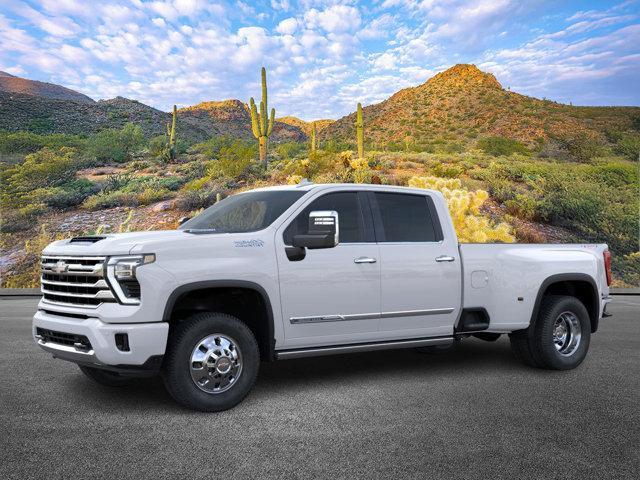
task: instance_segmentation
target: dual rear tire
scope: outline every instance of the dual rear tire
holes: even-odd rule
[[[516,331],[509,335],[513,354],[526,365],[539,368],[559,370],[566,370],[575,368],[580,365],[586,356],[590,344],[591,324],[589,315],[585,307],[580,300],[571,296],[549,295],[544,297],[537,317],[527,329]]]

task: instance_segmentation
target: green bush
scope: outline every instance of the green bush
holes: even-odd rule
[[[0,172],[0,204],[4,207],[21,207],[31,203],[31,196],[33,191],[40,188],[48,188],[60,186],[70,178],[81,165],[75,158],[76,153],[74,149],[64,147],[57,151],[46,148],[26,156],[24,162],[8,168]]]
[[[292,159],[297,157],[303,154],[308,150],[308,146],[306,143],[296,142],[285,142],[276,145],[274,150],[278,156],[282,159]]]
[[[615,148],[617,152],[632,160],[640,160],[640,134],[623,134],[618,140]]]
[[[249,143],[237,140],[235,140],[230,145],[221,147],[217,155],[218,159],[210,162],[207,167],[207,175],[212,178],[225,177],[235,179],[244,173],[257,155],[257,149],[254,143]]]
[[[174,195],[171,191],[163,188],[147,188],[139,192],[118,191],[108,192],[102,192],[86,199],[83,204],[83,207],[90,210],[97,210],[109,208],[128,206],[135,207],[146,205],[170,198]]]
[[[504,137],[494,136],[489,137],[484,137],[478,140],[477,146],[486,153],[493,156],[508,156],[514,154],[528,155],[530,153],[526,146],[516,140]]]
[[[140,126],[129,123],[119,130],[113,129],[104,130],[90,137],[89,140],[88,150],[91,156],[95,157],[99,162],[123,162],[127,160],[140,149],[143,143],[144,139]]]
[[[85,138],[75,135],[60,134],[40,135],[35,133],[22,131],[14,132],[8,132],[0,131],[0,153],[10,154],[14,153],[23,154],[33,153],[41,149],[46,147],[53,150],[58,150],[63,147],[71,147],[77,150],[85,150],[87,142]]]
[[[567,150],[573,159],[583,162],[587,162],[598,156],[603,155],[603,150],[602,146],[598,140],[589,134],[583,132],[579,132],[572,135],[563,137],[558,139],[560,142]]]

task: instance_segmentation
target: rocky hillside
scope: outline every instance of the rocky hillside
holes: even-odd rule
[[[189,123],[206,132],[208,137],[212,135],[227,135],[248,140],[253,138],[251,127],[250,113],[247,105],[239,100],[234,99],[230,100],[202,102],[196,105],[179,109],[178,114],[179,118],[186,119]],[[300,127],[276,120],[271,139],[276,142],[289,141],[303,141],[306,137],[305,132]]]
[[[0,92],[4,92],[10,94],[24,94],[33,95],[44,98],[59,100],[71,101],[92,104],[94,100],[83,94],[59,85],[22,78],[11,75],[5,72],[0,71]]]
[[[136,101],[121,97],[97,102],[82,94],[61,86],[14,77],[4,72],[0,72],[0,130],[17,131],[23,130],[41,133],[89,134],[108,128],[121,128],[125,123],[132,122],[140,126],[147,137],[164,134],[166,123],[170,121],[170,114]],[[205,102],[179,110],[178,137],[191,143],[203,141],[214,135],[225,135],[246,139],[252,139],[250,116],[247,105],[238,100]],[[307,139],[304,130],[297,126],[276,121],[271,139],[276,142]]]
[[[470,143],[480,136],[503,136],[518,140],[530,146],[553,137],[558,138],[583,134],[591,138],[603,140],[605,129],[627,130],[640,120],[640,107],[575,107],[529,97],[504,89],[492,74],[483,72],[473,65],[459,64],[433,77],[423,84],[399,91],[383,102],[365,107],[363,111],[366,141],[374,145],[383,145],[393,142],[409,142],[423,144],[439,140],[454,140],[465,143]],[[354,141],[355,112],[336,121],[321,132],[321,138],[334,138],[347,141]]]
[[[334,120],[328,119],[322,119],[316,120],[309,122],[305,121],[294,116],[283,116],[275,120],[301,129],[307,136],[311,133],[312,124],[315,123],[317,132],[321,131],[334,122]]]

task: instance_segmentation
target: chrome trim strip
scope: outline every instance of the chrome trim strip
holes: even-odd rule
[[[451,313],[456,309],[452,308],[440,308],[436,309],[416,310],[399,311],[391,312],[384,312],[381,314],[381,318],[408,317],[411,316],[434,315],[445,314]]]
[[[38,345],[44,350],[52,354],[56,358],[73,362],[98,363],[93,349],[85,351],[78,350],[74,347],[58,344],[46,342],[41,339],[37,339]]]
[[[82,276],[103,278],[103,271],[102,264],[99,264],[100,268],[96,268],[91,271],[86,270],[76,271],[69,271],[62,273],[58,273],[49,268],[42,268],[42,272],[45,273],[59,275],[65,275]]]
[[[430,315],[446,314],[454,312],[454,308],[442,308],[438,309],[414,310],[377,313],[351,314],[339,315],[341,314],[318,316],[290,317],[290,324],[296,324],[319,323],[341,321],[363,320],[374,319]]]
[[[56,285],[63,286],[84,287],[91,288],[101,288],[108,289],[109,287],[104,279],[100,279],[93,283],[83,283],[67,282],[48,280],[41,278],[41,283],[46,284]]]
[[[104,303],[92,305],[94,304],[88,304],[84,303],[80,304],[76,303],[72,303],[57,301],[50,300],[42,297],[41,302],[48,305],[55,306],[66,307],[70,307],[75,308],[80,310],[85,309],[96,309]],[[73,313],[75,312],[70,312]]]
[[[47,290],[42,285],[41,290],[42,294],[56,295],[54,296],[65,297],[83,298],[94,299],[116,299],[111,290],[104,289],[99,291],[94,294],[86,294],[66,292],[55,291]]]
[[[48,255],[44,255],[40,258],[44,259],[69,260],[93,260],[97,262],[102,262],[107,258],[103,256],[64,256]]]
[[[440,338],[418,339],[372,343],[316,348],[289,350],[276,351],[277,359],[291,359],[307,357],[349,353],[390,349],[411,348],[425,346],[444,345],[448,345],[454,342],[453,337],[442,337]]]

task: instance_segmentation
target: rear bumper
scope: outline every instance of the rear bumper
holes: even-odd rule
[[[157,369],[165,351],[168,332],[168,324],[164,322],[129,324],[107,324],[96,318],[79,319],[55,315],[39,310],[33,318],[32,333],[35,341],[42,349],[50,353],[57,358],[81,364],[114,370],[133,371],[144,371]],[[78,335],[86,337],[90,343],[90,347],[64,344],[44,337],[38,334],[38,328],[70,335]],[[116,345],[116,334],[127,334],[129,351],[121,351]]]

